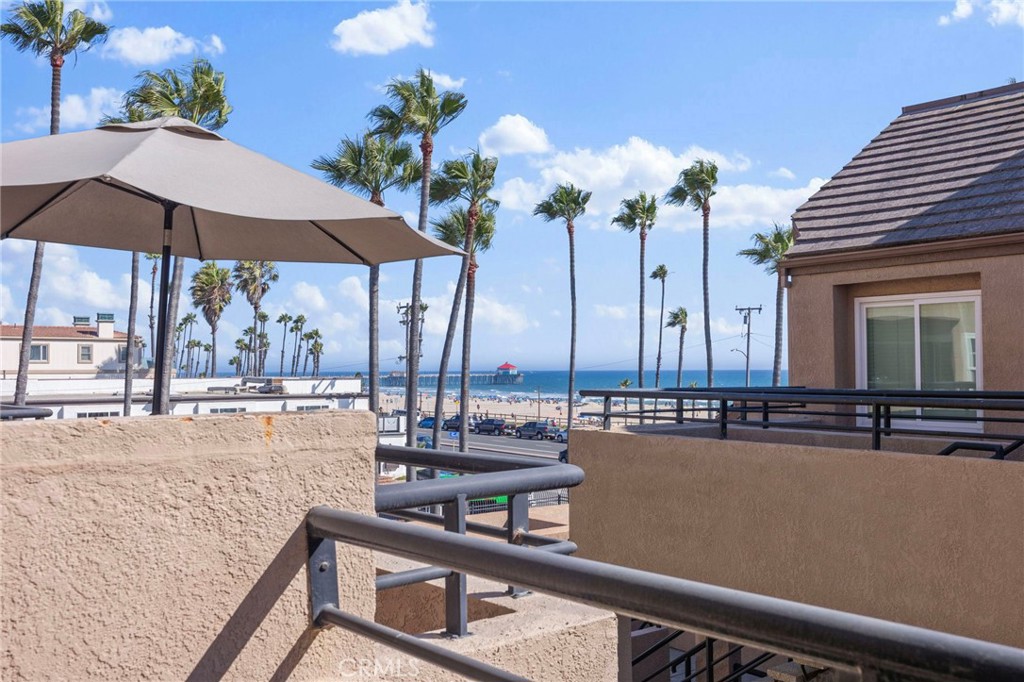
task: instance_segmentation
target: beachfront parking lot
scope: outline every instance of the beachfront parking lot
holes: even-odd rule
[[[497,437],[490,435],[480,435],[469,433],[468,438],[470,451],[481,452],[503,452],[556,458],[567,446],[550,440],[541,441],[524,439],[517,439],[513,436],[505,436]],[[441,450],[458,450],[458,436],[451,438],[451,432],[442,431],[439,445]],[[431,431],[427,429],[418,429],[417,434],[430,435]]]

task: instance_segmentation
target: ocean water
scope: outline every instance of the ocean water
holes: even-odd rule
[[[537,397],[539,391],[541,398],[564,398],[568,391],[568,371],[523,371],[524,381],[520,385],[472,386],[471,391],[472,396],[521,397]],[[636,371],[620,370],[584,370],[576,372],[575,390],[618,388],[621,381],[628,378],[634,383],[629,388],[636,388]],[[715,387],[721,388],[745,386],[745,370],[718,370],[714,371]],[[706,370],[683,370],[683,386],[689,386],[691,382],[697,382],[698,387],[706,387]],[[771,387],[772,371],[751,369],[751,386]],[[676,372],[663,370],[661,376],[661,387],[675,387]],[[655,371],[645,371],[645,388],[653,388],[655,383]],[[446,393],[458,392],[458,383],[450,381],[446,386]],[[781,385],[787,385],[787,372],[782,370]],[[400,389],[384,389],[388,392],[401,392]],[[431,388],[421,388],[425,392],[433,393]]]

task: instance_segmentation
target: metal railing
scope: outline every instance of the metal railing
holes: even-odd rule
[[[21,406],[6,404],[0,404],[0,420],[17,420],[28,419],[39,420],[51,417],[53,413],[50,409],[46,408]]]
[[[564,490],[583,481],[583,473],[580,468],[548,458],[505,454],[476,454],[394,446],[377,445],[376,458],[378,463],[400,464],[465,475],[442,478],[431,478],[376,486],[375,511],[393,519],[426,523],[457,534],[474,533],[547,552],[572,554],[576,549],[576,544],[529,532],[529,509],[532,497],[543,492]],[[465,576],[444,568],[426,567],[377,577],[377,590],[388,589],[445,578],[445,631],[450,637],[466,635],[468,607]],[[501,527],[466,520],[472,501],[492,501],[499,497],[507,499],[493,510],[506,512],[506,525]],[[526,593],[520,587],[509,584],[508,594],[518,597]],[[439,506],[441,513],[428,510]]]
[[[574,557],[493,542],[319,506],[307,512],[306,523],[310,552],[308,567],[311,621],[316,628],[336,625],[474,679],[507,681],[526,679],[344,612],[338,594],[336,543],[349,544],[441,567],[461,577],[467,574],[518,585],[524,588],[739,645],[755,647],[832,669],[843,680],[975,680],[993,682],[1024,680],[1024,650],[911,626]],[[460,525],[449,519],[448,528]]]
[[[642,423],[714,424],[718,426],[720,438],[727,439],[729,425],[811,430],[870,435],[872,449],[881,450],[883,436],[947,437],[958,439],[958,447],[938,454],[948,454],[958,449],[988,450],[999,459],[1024,446],[1024,392],[984,391],[897,391],[800,388],[657,389],[624,389],[580,390],[581,396],[602,398],[602,412],[586,412],[583,416],[600,417],[604,429],[609,429],[613,419],[633,419]],[[637,409],[613,410],[613,399],[635,402]],[[1000,447],[971,447],[975,442],[1004,441]]]

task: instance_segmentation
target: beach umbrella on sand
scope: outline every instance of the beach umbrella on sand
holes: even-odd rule
[[[367,265],[462,253],[409,227],[400,216],[232,142],[184,119],[172,117],[134,123],[108,125],[92,130],[0,144],[0,239],[14,238],[162,254],[154,399],[155,414],[164,382],[163,363],[168,304],[169,261],[171,255],[202,259],[231,259],[363,264]]]

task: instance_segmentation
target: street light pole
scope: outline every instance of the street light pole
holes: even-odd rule
[[[757,307],[736,307],[736,311],[743,315],[743,324],[746,325],[746,351],[744,354],[746,361],[745,384],[748,388],[750,385],[750,335],[751,313],[755,311],[760,315],[762,308],[760,305]]]
[[[541,419],[541,409],[540,405],[541,397],[541,389],[539,386],[536,388],[537,394],[537,413],[538,415],[537,418],[539,422]]]

